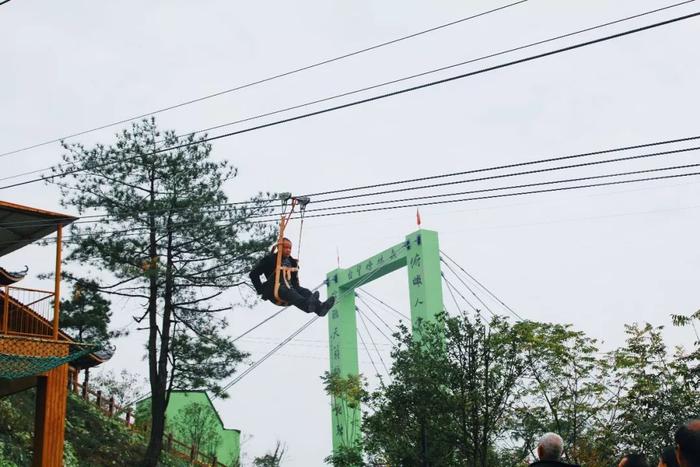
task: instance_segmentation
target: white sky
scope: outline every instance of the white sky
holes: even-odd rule
[[[310,192],[463,170],[698,134],[700,61],[697,48],[700,20],[692,19],[668,27],[405,95],[215,142],[214,157],[227,159],[240,169],[239,179],[225,187],[232,200],[242,200],[258,191]],[[204,95],[417,31],[506,3],[404,0],[336,2],[121,1],[117,2],[14,0],[0,8],[0,129],[0,153]],[[700,186],[695,178],[420,209],[425,227],[440,232],[441,247],[528,319],[571,323],[612,347],[623,343],[623,323],[645,321],[670,326],[669,313],[691,313],[698,308],[700,257],[697,246]],[[160,126],[183,133],[418,72],[670,4],[662,1],[532,1],[489,16],[324,67],[160,115]],[[328,368],[326,326],[319,320],[295,341],[231,389],[231,399],[216,404],[226,425],[244,432],[244,465],[280,440],[288,445],[287,467],[317,466],[330,451],[330,412],[319,377]],[[306,221],[302,255],[304,283],[315,286],[336,263],[336,247],[345,267],[395,243],[415,228],[415,212],[411,209]],[[307,316],[295,311],[280,316],[241,343],[256,359],[302,324]],[[59,161],[60,149],[56,144],[0,159],[0,178],[49,166]],[[117,342],[117,354],[104,368],[147,372],[141,348],[145,335],[137,332]],[[0,199],[58,210],[57,191],[37,184],[0,192]],[[12,269],[29,264],[33,273],[49,270],[48,250],[31,247],[3,258],[2,266]],[[229,333],[235,336],[277,309],[266,303],[252,309],[231,311]],[[695,153],[630,164],[619,164],[577,173],[588,174],[698,162]],[[397,307],[406,301],[405,278],[397,272],[392,278],[372,285],[371,290]],[[693,4],[606,30],[617,31],[696,11]],[[116,328],[129,324],[139,304],[117,302],[113,321]],[[80,137],[83,143],[111,142],[115,128]],[[680,344],[692,338],[686,330],[668,329],[669,342]],[[438,75],[443,76],[508,60],[502,57]],[[601,31],[560,42],[565,45],[605,34]],[[363,372],[373,373],[364,352],[361,356]],[[232,291],[226,300],[236,301],[239,293]]]

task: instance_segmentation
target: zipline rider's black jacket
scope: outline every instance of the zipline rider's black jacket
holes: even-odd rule
[[[271,253],[262,258],[250,272],[249,276],[255,288],[257,293],[267,300],[272,300],[274,297],[274,284],[277,253]],[[282,266],[296,268],[298,267],[298,260],[290,256],[286,258],[282,257]],[[290,285],[294,288],[301,288],[298,277],[298,272],[294,271],[291,275]],[[262,283],[260,279],[261,274],[266,277],[266,282]],[[280,286],[284,287],[284,280],[280,275]]]

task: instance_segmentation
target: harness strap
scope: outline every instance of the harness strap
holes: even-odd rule
[[[274,300],[277,305],[288,305],[288,303],[279,297],[279,291],[282,268],[282,261],[284,232],[297,203],[296,199],[292,198],[291,208],[288,214],[282,213],[278,238],[275,271],[275,276],[273,292]],[[288,285],[288,280],[285,276],[284,280]]]

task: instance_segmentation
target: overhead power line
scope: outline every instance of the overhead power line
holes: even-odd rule
[[[571,32],[492,53],[464,61],[392,80],[307,102],[247,117],[226,123],[213,126],[177,136],[177,139],[187,136],[198,134],[260,119],[266,117],[272,116],[349,96],[375,89],[429,75],[477,62],[544,44],[587,32],[628,21],[694,2],[696,0],[687,0],[682,2],[651,10]],[[0,178],[0,181],[43,172],[53,167],[49,167]]]
[[[178,138],[204,133],[276,115],[294,110],[300,109],[354,95],[430,75],[504,55],[534,47],[540,45],[559,40],[635,19],[694,2],[696,0],[685,0],[685,1],[637,14],[560,35],[491,53],[463,61],[390,80],[306,102],[224,123],[179,135]]]
[[[302,114],[214,136],[203,138],[196,142],[186,143],[154,151],[148,155],[155,155],[165,152],[184,148],[194,144],[209,142],[271,127],[296,121],[372,102],[439,85],[528,62],[608,41],[686,20],[699,16],[700,11],[618,33],[564,47],[472,71],[430,82],[421,84],[398,90]],[[0,187],[0,189],[4,189],[21,186],[40,181],[49,180],[83,171],[87,169],[77,169],[68,172],[37,178]],[[114,161],[109,161],[94,168],[114,163]],[[132,158],[143,157],[143,155],[139,155]]]
[[[21,148],[1,153],[0,158],[19,153],[97,131],[123,124],[146,117],[162,113],[231,93],[286,77],[371,51],[443,29],[524,3],[529,0],[520,0],[515,2],[465,17],[393,39],[334,57],[273,75],[268,77],[253,81],[193,99],[185,101],[134,116],[70,134]],[[1,5],[11,0],[5,0]]]

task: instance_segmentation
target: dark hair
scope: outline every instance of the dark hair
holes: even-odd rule
[[[628,454],[623,456],[623,459],[627,459],[623,467],[650,467],[650,466],[646,458],[641,454]]]
[[[670,446],[663,449],[660,456],[661,461],[668,467],[679,467],[676,456],[675,447]]]
[[[694,420],[678,428],[674,436],[674,440],[678,446],[680,457],[687,463],[687,467],[700,467],[700,420]]]

